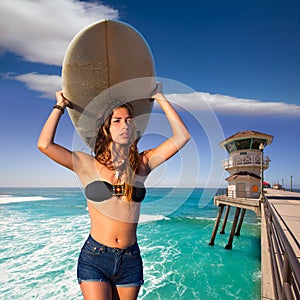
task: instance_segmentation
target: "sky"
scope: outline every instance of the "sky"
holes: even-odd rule
[[[226,186],[227,172],[223,171],[222,160],[227,157],[225,151],[218,146],[221,141],[239,131],[254,130],[274,136],[273,143],[265,148],[265,155],[271,158],[270,168],[265,172],[265,180],[271,183],[280,182],[290,189],[290,179],[292,175],[294,188],[300,188],[299,138],[300,120],[300,2],[296,0],[257,0],[161,1],[120,1],[34,0],[0,0],[0,89],[1,93],[0,130],[1,139],[0,158],[0,187],[13,187],[78,186],[78,180],[71,172],[56,164],[39,152],[36,146],[40,131],[54,104],[55,91],[61,89],[61,67],[66,49],[73,36],[90,23],[103,19],[114,19],[130,24],[144,36],[153,54],[157,79],[163,83],[165,93],[185,121],[192,135],[192,139],[184,150],[152,174],[148,186]],[[148,129],[140,145],[141,149],[153,147],[169,134],[165,120],[156,106]],[[64,114],[58,128],[56,142],[76,151],[76,135],[68,115]]]

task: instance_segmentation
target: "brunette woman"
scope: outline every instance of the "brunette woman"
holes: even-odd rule
[[[151,171],[171,157],[183,147],[190,138],[189,132],[181,119],[173,107],[162,93],[161,84],[157,83],[157,88],[152,97],[161,107],[171,127],[173,135],[155,148],[139,153],[137,146],[138,137],[136,132],[133,112],[129,103],[114,108],[101,124],[97,135],[93,156],[82,152],[73,152],[55,143],[54,139],[58,123],[66,107],[71,107],[71,103],[64,97],[61,91],[56,93],[57,103],[47,120],[39,137],[38,148],[46,155],[63,166],[75,172],[78,176],[84,188],[91,222],[90,234],[83,246],[78,261],[77,276],[85,300],[95,299],[100,300],[120,299],[129,300],[137,299],[140,287],[143,283],[143,267],[136,233],[141,203],[145,196],[144,182]]]

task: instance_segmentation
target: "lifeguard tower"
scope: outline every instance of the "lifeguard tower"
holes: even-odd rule
[[[219,211],[211,239],[209,244],[214,246],[214,241],[222,215],[224,208],[227,207],[222,229],[220,233],[224,234],[228,216],[231,206],[236,207],[236,211],[233,222],[230,237],[225,249],[231,249],[234,235],[240,235],[240,231],[246,210],[248,209],[254,211],[257,216],[261,216],[261,201],[263,198],[263,178],[264,170],[268,169],[270,160],[268,156],[264,156],[264,150],[265,146],[270,145],[273,140],[273,136],[255,131],[247,130],[235,134],[221,142],[220,146],[228,152],[229,157],[223,161],[223,168],[231,174],[226,179],[228,186],[225,194],[215,196],[214,201],[214,205],[219,207]],[[239,217],[240,218],[237,231],[235,231]],[[241,217],[240,217],[240,210],[242,210]]]
[[[229,153],[229,157],[223,161],[223,168],[230,173],[230,176],[226,178],[228,185],[227,196],[231,198],[260,198],[263,184],[261,176],[263,173],[260,167],[262,167],[264,171],[269,168],[269,164],[270,160],[268,156],[263,157],[263,153],[264,147],[271,144],[273,140],[273,136],[259,132],[247,130],[248,131],[239,132],[220,143],[220,146]]]

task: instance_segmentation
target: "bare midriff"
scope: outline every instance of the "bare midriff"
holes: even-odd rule
[[[137,223],[130,222],[126,222],[115,219],[105,215],[101,213],[92,205],[88,203],[88,208],[90,216],[91,222],[91,226],[90,233],[93,238],[98,242],[107,246],[115,248],[124,248],[133,245],[137,239],[136,235]]]

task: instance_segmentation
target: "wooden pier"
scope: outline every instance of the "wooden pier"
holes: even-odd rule
[[[231,175],[225,179],[228,183],[225,195],[215,195],[214,204],[219,210],[209,245],[213,246],[222,217],[223,211],[227,208],[220,233],[224,235],[230,209],[235,209],[230,235],[225,249],[232,250],[234,237],[240,235],[241,228],[246,210],[253,210],[261,220],[261,233],[262,285],[261,298],[265,300],[269,299],[280,300],[300,300],[300,193],[288,192],[276,189],[266,189],[268,183],[264,182],[264,172],[269,166],[270,158],[264,155],[264,148],[273,142],[273,136],[252,130],[247,130],[242,132],[238,132],[221,142],[220,145],[230,156],[222,162],[224,169]]]
[[[232,206],[236,209],[230,236],[228,242],[225,248],[229,250],[233,248],[232,247],[234,236],[239,236],[243,221],[246,210],[251,210],[255,212],[257,216],[261,217],[261,203],[260,199],[248,198],[234,198],[227,195],[219,195],[214,198],[214,205],[220,208],[219,210],[217,218],[209,245],[213,246],[214,242],[221,220],[224,209],[226,206],[226,211],[224,219],[222,228],[219,234],[224,234],[227,223],[229,212]]]
[[[220,208],[209,245],[214,245],[214,241],[220,224],[224,208],[227,207],[220,233],[224,233],[230,208],[232,207],[236,209],[228,242],[224,249],[232,249],[234,235],[239,235],[245,213],[247,209],[254,211],[257,216],[261,217],[261,266],[262,280],[261,299],[265,300],[292,299],[300,299],[300,193],[296,193],[271,189],[265,189],[263,198],[258,199],[244,198],[234,198],[223,195],[215,197],[214,204]]]
[[[265,300],[272,299],[300,299],[300,193],[296,193],[271,189],[266,189],[264,194],[265,198],[262,208],[262,226],[261,230],[262,260],[262,292],[261,299]]]

